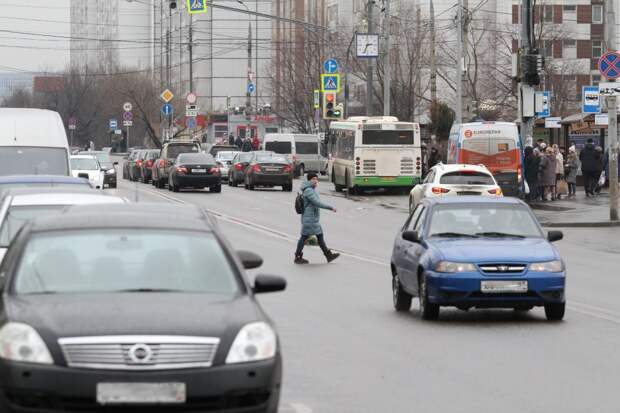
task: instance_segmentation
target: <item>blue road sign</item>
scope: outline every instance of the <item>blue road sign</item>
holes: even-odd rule
[[[196,126],[197,125],[196,118],[192,117],[187,117],[185,123],[187,128],[192,129],[194,129]]]
[[[323,65],[324,71],[328,74],[332,74],[337,72],[339,67],[336,60],[334,59],[329,59],[325,61]]]
[[[109,122],[109,129],[114,130],[117,128],[118,124],[116,119],[110,119]]]
[[[255,87],[254,83],[249,83],[247,87],[247,92],[251,94],[255,91]]]
[[[161,110],[164,115],[171,115],[173,111],[172,105],[168,103],[167,103],[162,106]]]
[[[584,86],[582,90],[582,113],[600,113],[600,103],[599,86]]]
[[[339,74],[321,74],[321,92],[333,92],[340,93],[340,78]]]
[[[620,53],[613,51],[606,53],[602,55],[598,62],[599,72],[600,70],[601,75],[605,77],[609,80],[614,80],[620,77]]]
[[[187,0],[187,7],[189,14],[206,13],[207,9],[207,5],[206,0]]]
[[[538,118],[545,118],[550,116],[550,93],[549,91],[545,91],[543,92],[536,92],[536,95],[542,96],[542,108],[536,107],[537,112],[535,113]]]

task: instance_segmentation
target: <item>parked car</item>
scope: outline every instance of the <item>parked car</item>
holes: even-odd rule
[[[123,165],[123,179],[130,179],[130,175],[129,172],[135,163],[135,161],[140,151],[140,149],[135,149],[130,152],[125,161]]]
[[[59,213],[69,205],[94,204],[107,204],[125,202],[122,198],[107,195],[98,191],[94,191],[90,186],[74,185],[74,188],[14,188],[0,192],[0,262],[15,235],[28,220],[55,213]]]
[[[283,156],[275,153],[253,152],[248,166],[246,170],[245,179],[245,189],[254,190],[256,186],[269,187],[278,186],[282,186],[282,191],[291,192],[293,187],[293,168],[287,159]]]
[[[32,175],[42,174],[71,176],[71,168],[69,160],[70,152],[64,122],[56,111],[26,108],[0,108],[0,165],[0,176],[25,174]]]
[[[413,297],[419,297],[421,318],[432,320],[439,316],[441,306],[453,306],[463,310],[474,308],[513,308],[519,311],[526,311],[538,306],[544,306],[547,320],[560,320],[564,317],[566,270],[565,265],[558,251],[551,243],[564,237],[560,231],[550,231],[545,234],[528,205],[516,198],[464,196],[462,197],[425,198],[416,207],[396,236],[391,260],[393,301],[396,311],[409,311]]]
[[[200,142],[188,140],[171,140],[164,143],[162,147],[160,156],[155,165],[157,171],[153,170],[153,176],[156,177],[155,186],[159,188],[164,188],[168,181],[169,176],[168,176],[170,168],[180,153],[202,153]]]
[[[239,151],[238,147],[234,145],[230,145],[220,144],[218,145],[214,145],[210,148],[209,153],[210,154],[215,158],[219,152],[224,151],[229,151],[227,152],[235,151]]]
[[[99,162],[104,173],[104,187],[106,184],[111,188],[117,188],[117,180],[116,165],[118,165],[118,162],[112,160],[110,156],[110,151],[81,151],[77,154],[82,155],[87,155],[94,156]]]
[[[0,190],[14,188],[83,188],[93,188],[87,179],[58,175],[8,175],[0,177]]]
[[[152,149],[146,151],[144,158],[140,164],[140,168],[139,181],[145,183],[149,183],[152,178],[152,170],[156,160],[160,157],[160,149]]]
[[[229,169],[231,168],[232,162],[235,156],[240,151],[219,151],[215,157],[216,162],[217,162],[220,169],[222,180],[228,182]]]
[[[139,181],[141,177],[141,171],[142,165],[145,161],[145,158],[148,152],[148,150],[143,149],[138,152],[134,161],[130,164],[129,171],[129,180],[135,182]]]
[[[303,176],[307,172],[313,172],[322,174],[326,174],[327,168],[327,159],[321,155],[321,143],[318,135],[304,134],[276,133],[278,134],[266,134],[264,141],[264,150],[271,151],[286,156],[293,165],[295,176]]]
[[[86,155],[75,155],[70,158],[73,177],[88,179],[92,186],[97,189],[104,189],[104,177],[105,171],[103,171],[100,164],[94,156]]]
[[[174,221],[166,214],[144,213],[140,204],[128,204],[120,208],[72,208],[60,217],[38,219],[26,225],[13,242],[0,268],[4,286],[0,308],[0,375],[3,379],[0,397],[0,411],[144,411],[237,411],[277,413],[282,384],[282,364],[279,341],[274,325],[255,298],[255,294],[284,290],[287,282],[281,277],[258,275],[251,285],[243,270],[260,267],[262,259],[252,252],[233,251],[220,232],[206,220],[183,218],[195,214],[194,209],[180,206],[173,212]]]
[[[239,183],[244,183],[245,179],[245,173],[250,161],[253,156],[251,152],[237,152],[233,158],[231,163],[231,167],[229,168],[228,181],[229,186],[236,187]]]
[[[185,153],[179,155],[172,166],[170,166],[168,188],[172,191],[177,192],[182,189],[188,187],[199,189],[209,188],[211,192],[221,193],[221,177],[219,168],[216,161],[211,155],[202,153]]]
[[[416,186],[410,191],[409,198],[409,211],[412,212],[413,210],[422,199],[432,197],[471,196],[502,197],[502,191],[491,172],[483,165],[444,164],[440,163],[431,168],[422,183]]]

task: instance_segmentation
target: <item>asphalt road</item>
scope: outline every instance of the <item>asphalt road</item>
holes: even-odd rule
[[[277,324],[283,348],[285,376],[281,412],[314,413],[449,411],[470,412],[618,412],[617,389],[620,376],[620,299],[620,228],[565,229],[565,240],[558,243],[568,267],[568,311],[562,323],[547,323],[542,308],[523,314],[507,310],[473,310],[468,312],[443,308],[438,322],[424,322],[417,315],[417,302],[410,313],[398,314],[392,310],[389,261],[393,238],[406,219],[406,196],[379,194],[349,198],[333,192],[330,183],[321,182],[322,200],[337,207],[338,213],[322,211],[322,222],[328,245],[343,253],[343,257],[328,266],[318,248],[308,247],[305,253],[312,265],[296,267],[293,263],[294,248],[299,231],[299,218],[293,207],[295,193],[267,190],[252,191],[224,186],[221,194],[198,191],[175,193],[121,180],[117,190],[105,190],[143,202],[170,202],[198,204],[217,214],[223,232],[237,249],[252,249],[266,260],[259,272],[283,275],[289,280],[286,292],[263,296],[259,299]]]

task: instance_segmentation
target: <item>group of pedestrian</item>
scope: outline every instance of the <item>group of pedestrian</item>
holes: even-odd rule
[[[241,152],[247,152],[256,151],[260,149],[260,142],[259,138],[255,135],[251,140],[248,136],[244,139],[239,136],[235,139],[233,135],[234,134],[230,134],[228,140],[229,138],[229,145],[233,146],[237,146]]]
[[[594,145],[593,139],[588,139],[585,146],[577,156],[575,144],[569,147],[567,155],[557,144],[550,146],[540,139],[534,147],[529,146],[525,148],[524,155],[525,178],[529,191],[526,198],[530,201],[551,201],[559,199],[565,194],[569,197],[574,197],[576,193],[576,188],[578,171],[581,169],[584,181],[584,188],[587,197],[593,196],[601,192],[601,186],[599,181],[604,168],[604,158],[602,148]]]

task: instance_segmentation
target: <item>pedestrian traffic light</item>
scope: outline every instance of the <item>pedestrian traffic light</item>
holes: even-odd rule
[[[342,119],[342,105],[336,104],[336,100],[337,92],[323,92],[323,119],[330,120],[338,120]]]

